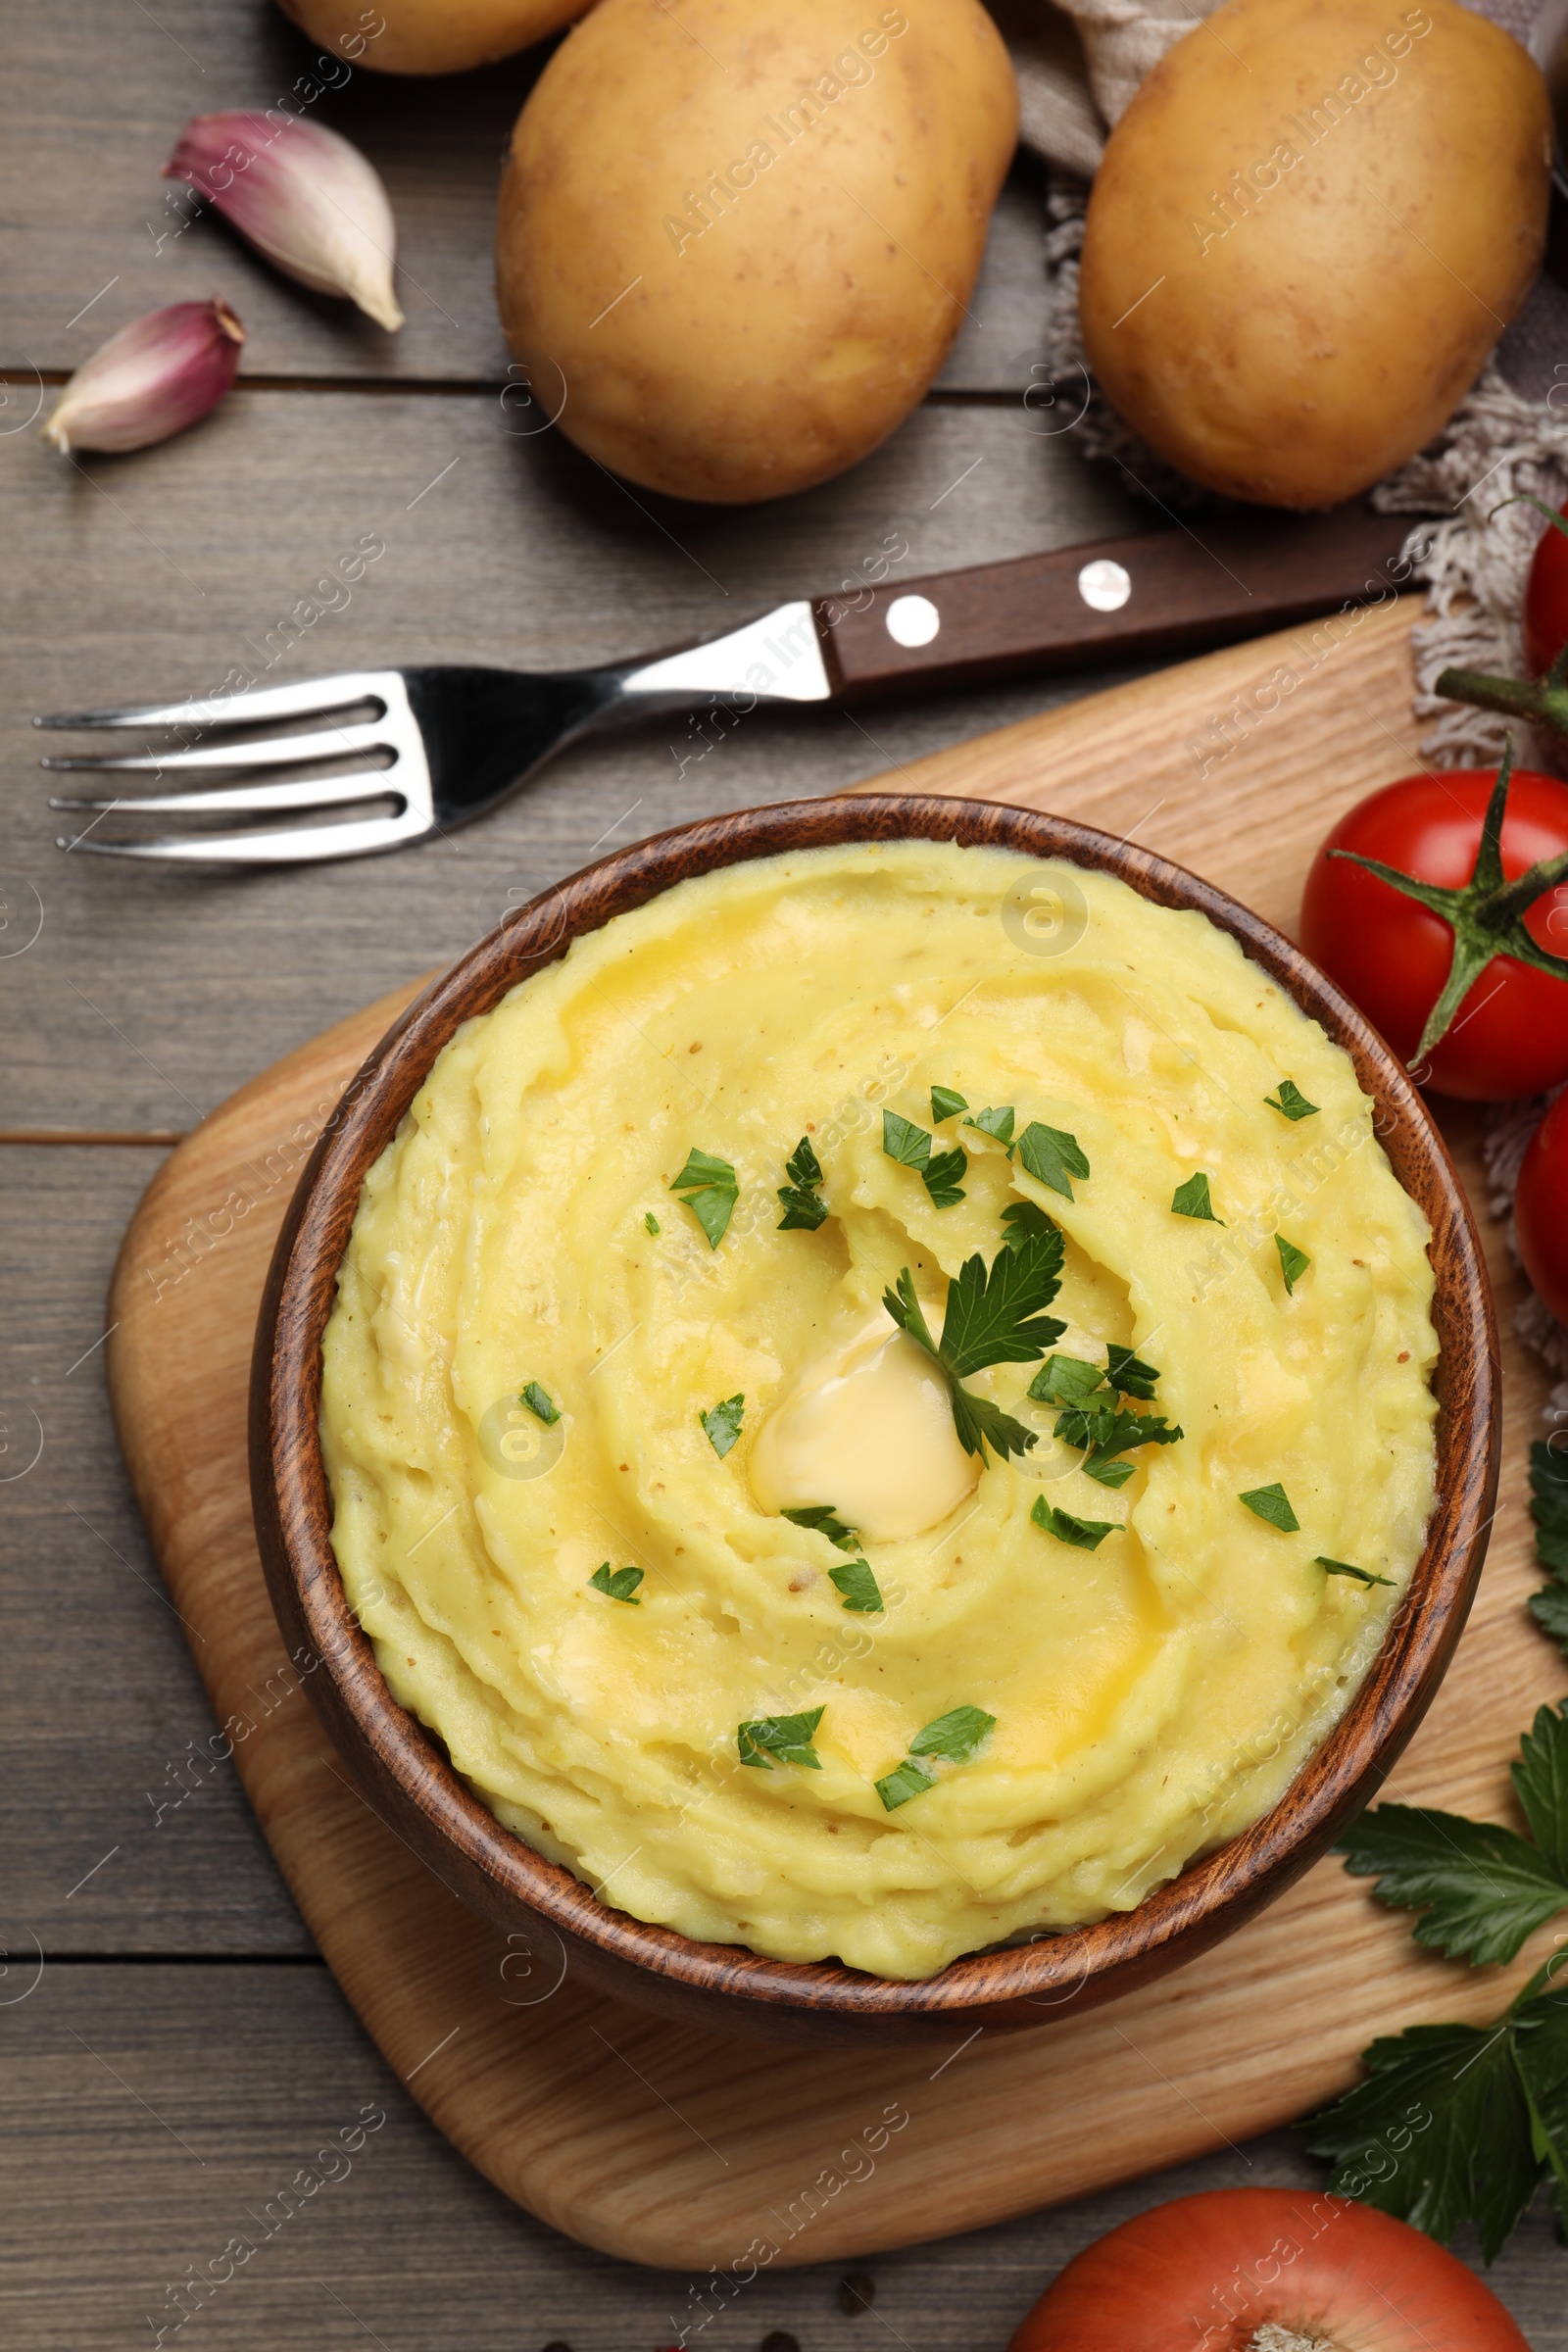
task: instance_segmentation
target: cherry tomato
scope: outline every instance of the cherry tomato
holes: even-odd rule
[[[1181,2198],[1134,2218],[1078,2254],[1029,2313],[1012,2338],[1009,2352],[1235,2352],[1271,2325],[1292,2339],[1329,2342],[1337,2352],[1529,2352],[1527,2339],[1492,2291],[1458,2260],[1413,2228],[1363,2204],[1303,2190],[1242,2188]]]
[[[1558,1322],[1568,1326],[1568,1098],[1565,1094],[1552,1105],[1529,1145],[1520,1171],[1514,1204],[1516,1240],[1530,1282]]]
[[[1525,659],[1531,676],[1544,675],[1568,640],[1568,535],[1546,522],[1535,553],[1527,582],[1522,616]]]
[[[1473,871],[1494,772],[1465,769],[1407,777],[1370,796],[1342,817],[1317,854],[1307,877],[1299,924],[1302,946],[1356,1003],[1403,1060],[1409,1062],[1449,969],[1454,933],[1441,917],[1331,849],[1348,850],[1430,883],[1460,889]],[[1543,1091],[1568,1075],[1568,982],[1500,955],[1482,970],[1418,1077],[1440,1093],[1472,1101],[1501,1100]],[[1500,836],[1504,877],[1512,881],[1535,862],[1568,852],[1568,784],[1536,771],[1514,770]],[[1546,952],[1568,958],[1568,880],[1546,891],[1524,915],[1527,931]]]

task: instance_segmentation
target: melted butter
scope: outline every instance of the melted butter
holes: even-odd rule
[[[947,1389],[922,1349],[879,1312],[874,1320],[810,1360],[760,1431],[751,1461],[752,1490],[765,1512],[827,1502],[868,1541],[891,1541],[918,1534],[944,1520],[965,1500],[978,1481],[979,1463],[959,1446]]]

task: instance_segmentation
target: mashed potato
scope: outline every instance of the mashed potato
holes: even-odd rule
[[[1354,1692],[1419,1553],[1434,1498],[1432,1279],[1424,1219],[1390,1170],[1348,1059],[1204,917],[1156,907],[1109,877],[950,845],[891,842],[763,859],[688,881],[584,940],[454,1038],[366,1184],[324,1346],[323,1434],[341,1573],[389,1683],[503,1822],[633,1916],[769,1954],[918,1979],[975,1948],[1120,1911],[1272,1806]],[[1032,1448],[977,1458],[957,1444],[948,1376],[881,1304],[905,1268],[933,1336],[963,1261],[997,1261],[1016,1202],[1038,1234],[1065,1237],[1052,1346],[962,1383],[1032,1432]],[[1038,1387],[1043,1353],[1101,1370],[1128,1347],[1154,1375],[1084,1407],[1155,1416],[1177,1439],[1129,1445],[1092,1478],[1082,1433]],[[780,1231],[787,1162],[808,1139],[824,1220]],[[733,1170],[694,1201],[672,1188],[696,1151]],[[1072,1142],[1068,1162],[1019,1144],[1028,1129]]]

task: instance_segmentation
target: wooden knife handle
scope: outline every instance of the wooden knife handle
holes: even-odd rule
[[[1344,605],[1385,601],[1409,583],[1411,563],[1398,553],[1411,520],[1352,505],[1306,516],[1264,511],[1111,540],[907,581],[894,580],[815,601],[813,608],[830,680],[837,698],[849,701],[1026,670],[1078,666],[1095,660],[1194,650],[1250,636]]]

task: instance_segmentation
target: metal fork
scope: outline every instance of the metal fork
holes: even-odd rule
[[[433,666],[356,671],[215,699],[41,717],[38,727],[226,731],[266,722],[319,718],[319,730],[133,755],[47,757],[47,769],[233,777],[350,758],[384,761],[331,776],[216,784],[213,788],[122,797],[55,796],[49,806],[76,811],[285,816],[393,798],[399,811],[319,825],[135,840],[100,840],[88,830],[57,844],[63,850],[112,857],[241,865],[318,861],[389,851],[477,818],[502,801],[559,750],[585,733],[660,711],[824,702],[832,693],[811,604],[789,602],[736,632],[652,662],[578,671],[525,674],[478,667]],[[332,717],[364,705],[378,706],[378,715],[363,721]],[[748,674],[772,680],[765,689],[747,684]]]

